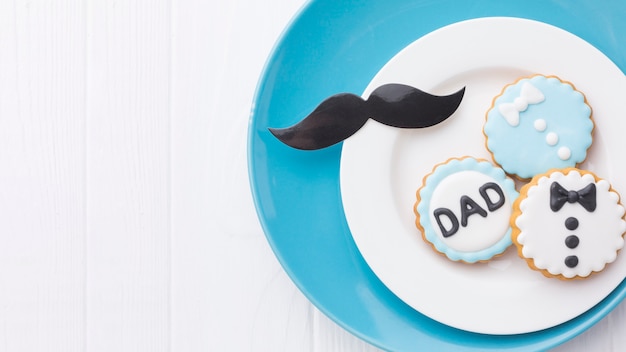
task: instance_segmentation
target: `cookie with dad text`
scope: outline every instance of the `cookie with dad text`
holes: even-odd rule
[[[511,244],[510,217],[512,213],[512,204],[518,195],[513,180],[507,177],[502,169],[496,167],[486,160],[465,157],[463,158],[453,158],[435,167],[432,172],[424,178],[423,184],[417,191],[417,199],[414,209],[417,227],[421,231],[423,239],[437,251],[452,260],[473,263],[486,261],[504,252]]]

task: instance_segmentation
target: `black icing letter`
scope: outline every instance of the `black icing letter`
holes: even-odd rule
[[[458,231],[459,227],[459,223],[457,218],[452,211],[446,208],[438,208],[434,210],[433,214],[439,227],[444,238],[449,237],[453,235]],[[447,217],[451,224],[451,228],[447,230],[441,220],[442,215]]]
[[[467,227],[468,217],[474,214],[478,214],[483,217],[487,217],[487,212],[477,204],[474,200],[469,197],[464,195],[462,196],[460,201],[461,207],[461,214],[462,212],[461,220],[461,224],[463,227]]]
[[[504,205],[505,201],[504,193],[499,185],[493,182],[489,182],[480,187],[479,190],[480,194],[485,201],[487,205],[488,211],[492,212],[498,209]],[[498,194],[499,198],[496,202],[492,201],[487,192],[488,190],[492,190]]]

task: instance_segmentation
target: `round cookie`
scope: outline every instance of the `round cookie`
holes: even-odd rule
[[[454,158],[436,166],[431,173],[424,178],[422,187],[418,189],[414,211],[416,215],[416,224],[424,239],[437,251],[445,255],[451,260],[472,263],[488,260],[504,252],[511,243],[510,217],[512,213],[512,204],[518,195],[513,180],[507,177],[502,169],[495,167],[488,161],[466,157],[461,159]]]
[[[495,162],[508,173],[523,179],[529,179],[536,175],[554,168],[574,167],[585,160],[588,148],[591,147],[594,124],[591,117],[591,109],[582,93],[576,90],[572,84],[553,76],[536,75],[531,77],[523,78],[505,87],[500,95],[495,97],[491,107],[487,112],[483,132],[487,139],[486,146],[493,156]]]
[[[626,222],[623,218],[626,209],[619,202],[620,197],[611,187],[608,181],[599,178],[591,172],[572,168],[561,170],[555,170],[536,176],[520,190],[520,197],[514,202],[514,211],[511,220],[513,231],[512,237],[520,256],[525,259],[531,268],[541,271],[545,276],[566,279],[585,278],[594,273],[603,270],[605,266],[615,260],[618,252],[624,245],[623,235],[626,230]]]

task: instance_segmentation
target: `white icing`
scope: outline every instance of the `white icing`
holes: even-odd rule
[[[525,111],[529,105],[527,100],[521,97],[518,97],[514,99],[513,104],[516,109],[518,112]]]
[[[571,150],[567,147],[560,147],[557,153],[560,159],[563,160],[568,160],[571,156]]]
[[[553,146],[557,144],[559,139],[557,134],[553,132],[551,132],[546,135],[546,141],[548,144],[549,145]]]
[[[459,229],[454,235],[444,238],[440,230],[435,227],[442,241],[449,247],[462,252],[475,252],[489,248],[502,239],[508,233],[511,210],[511,205],[504,188],[496,179],[477,171],[469,170],[455,173],[444,178],[433,192],[430,202],[430,220],[433,225],[437,223],[432,211],[439,208],[445,208],[452,211],[460,223],[462,216],[460,202],[462,196],[468,196],[487,212],[487,216],[483,217],[479,214],[473,214],[468,217],[466,228],[459,224]],[[480,187],[490,182],[498,184],[504,192],[505,204],[494,211],[489,211],[485,200],[479,191]],[[499,199],[495,191],[489,190],[486,195],[494,202]],[[439,218],[447,229],[451,227],[447,217],[443,216]]]
[[[515,126],[519,125],[519,113],[525,111],[530,104],[537,104],[541,102],[545,99],[543,93],[529,82],[525,82],[521,87],[520,96],[516,97],[511,103],[503,103],[498,106],[499,111],[501,114],[511,126]]]
[[[547,128],[547,124],[546,120],[542,119],[536,119],[534,122],[534,128],[539,132],[543,132]]]
[[[626,223],[623,219],[625,209],[619,202],[619,196],[611,190],[609,183],[605,180],[596,181],[591,173],[582,175],[577,171],[572,171],[565,175],[559,171],[546,176],[542,176],[536,184],[529,187],[526,198],[520,202],[521,215],[516,218],[515,223],[520,232],[517,238],[517,244],[522,247],[522,253],[525,258],[531,258],[537,268],[548,271],[551,275],[562,275],[566,278],[585,277],[604,268],[606,264],[614,262],[618,250],[624,246],[624,240],[622,236],[626,230]],[[555,212],[550,209],[550,186],[556,181],[567,190],[580,190],[592,183],[596,183],[596,209],[591,213],[577,203],[565,203],[561,209]],[[578,246],[572,249],[565,246],[565,238],[573,234],[580,239]],[[578,227],[571,231],[565,227],[565,220],[571,217],[578,219]],[[579,261],[575,267],[571,268],[564,264],[567,256],[576,256]]]

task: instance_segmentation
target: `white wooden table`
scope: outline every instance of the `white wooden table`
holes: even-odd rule
[[[374,351],[378,350],[344,331],[314,308],[289,280],[270,250],[257,219],[249,189],[246,165],[246,142],[248,118],[257,79],[276,39],[305,0],[227,1],[174,0],[134,1],[80,0],[2,0],[0,10],[0,351],[185,351]],[[622,351],[626,345],[626,307],[623,303],[603,321],[556,351]]]

